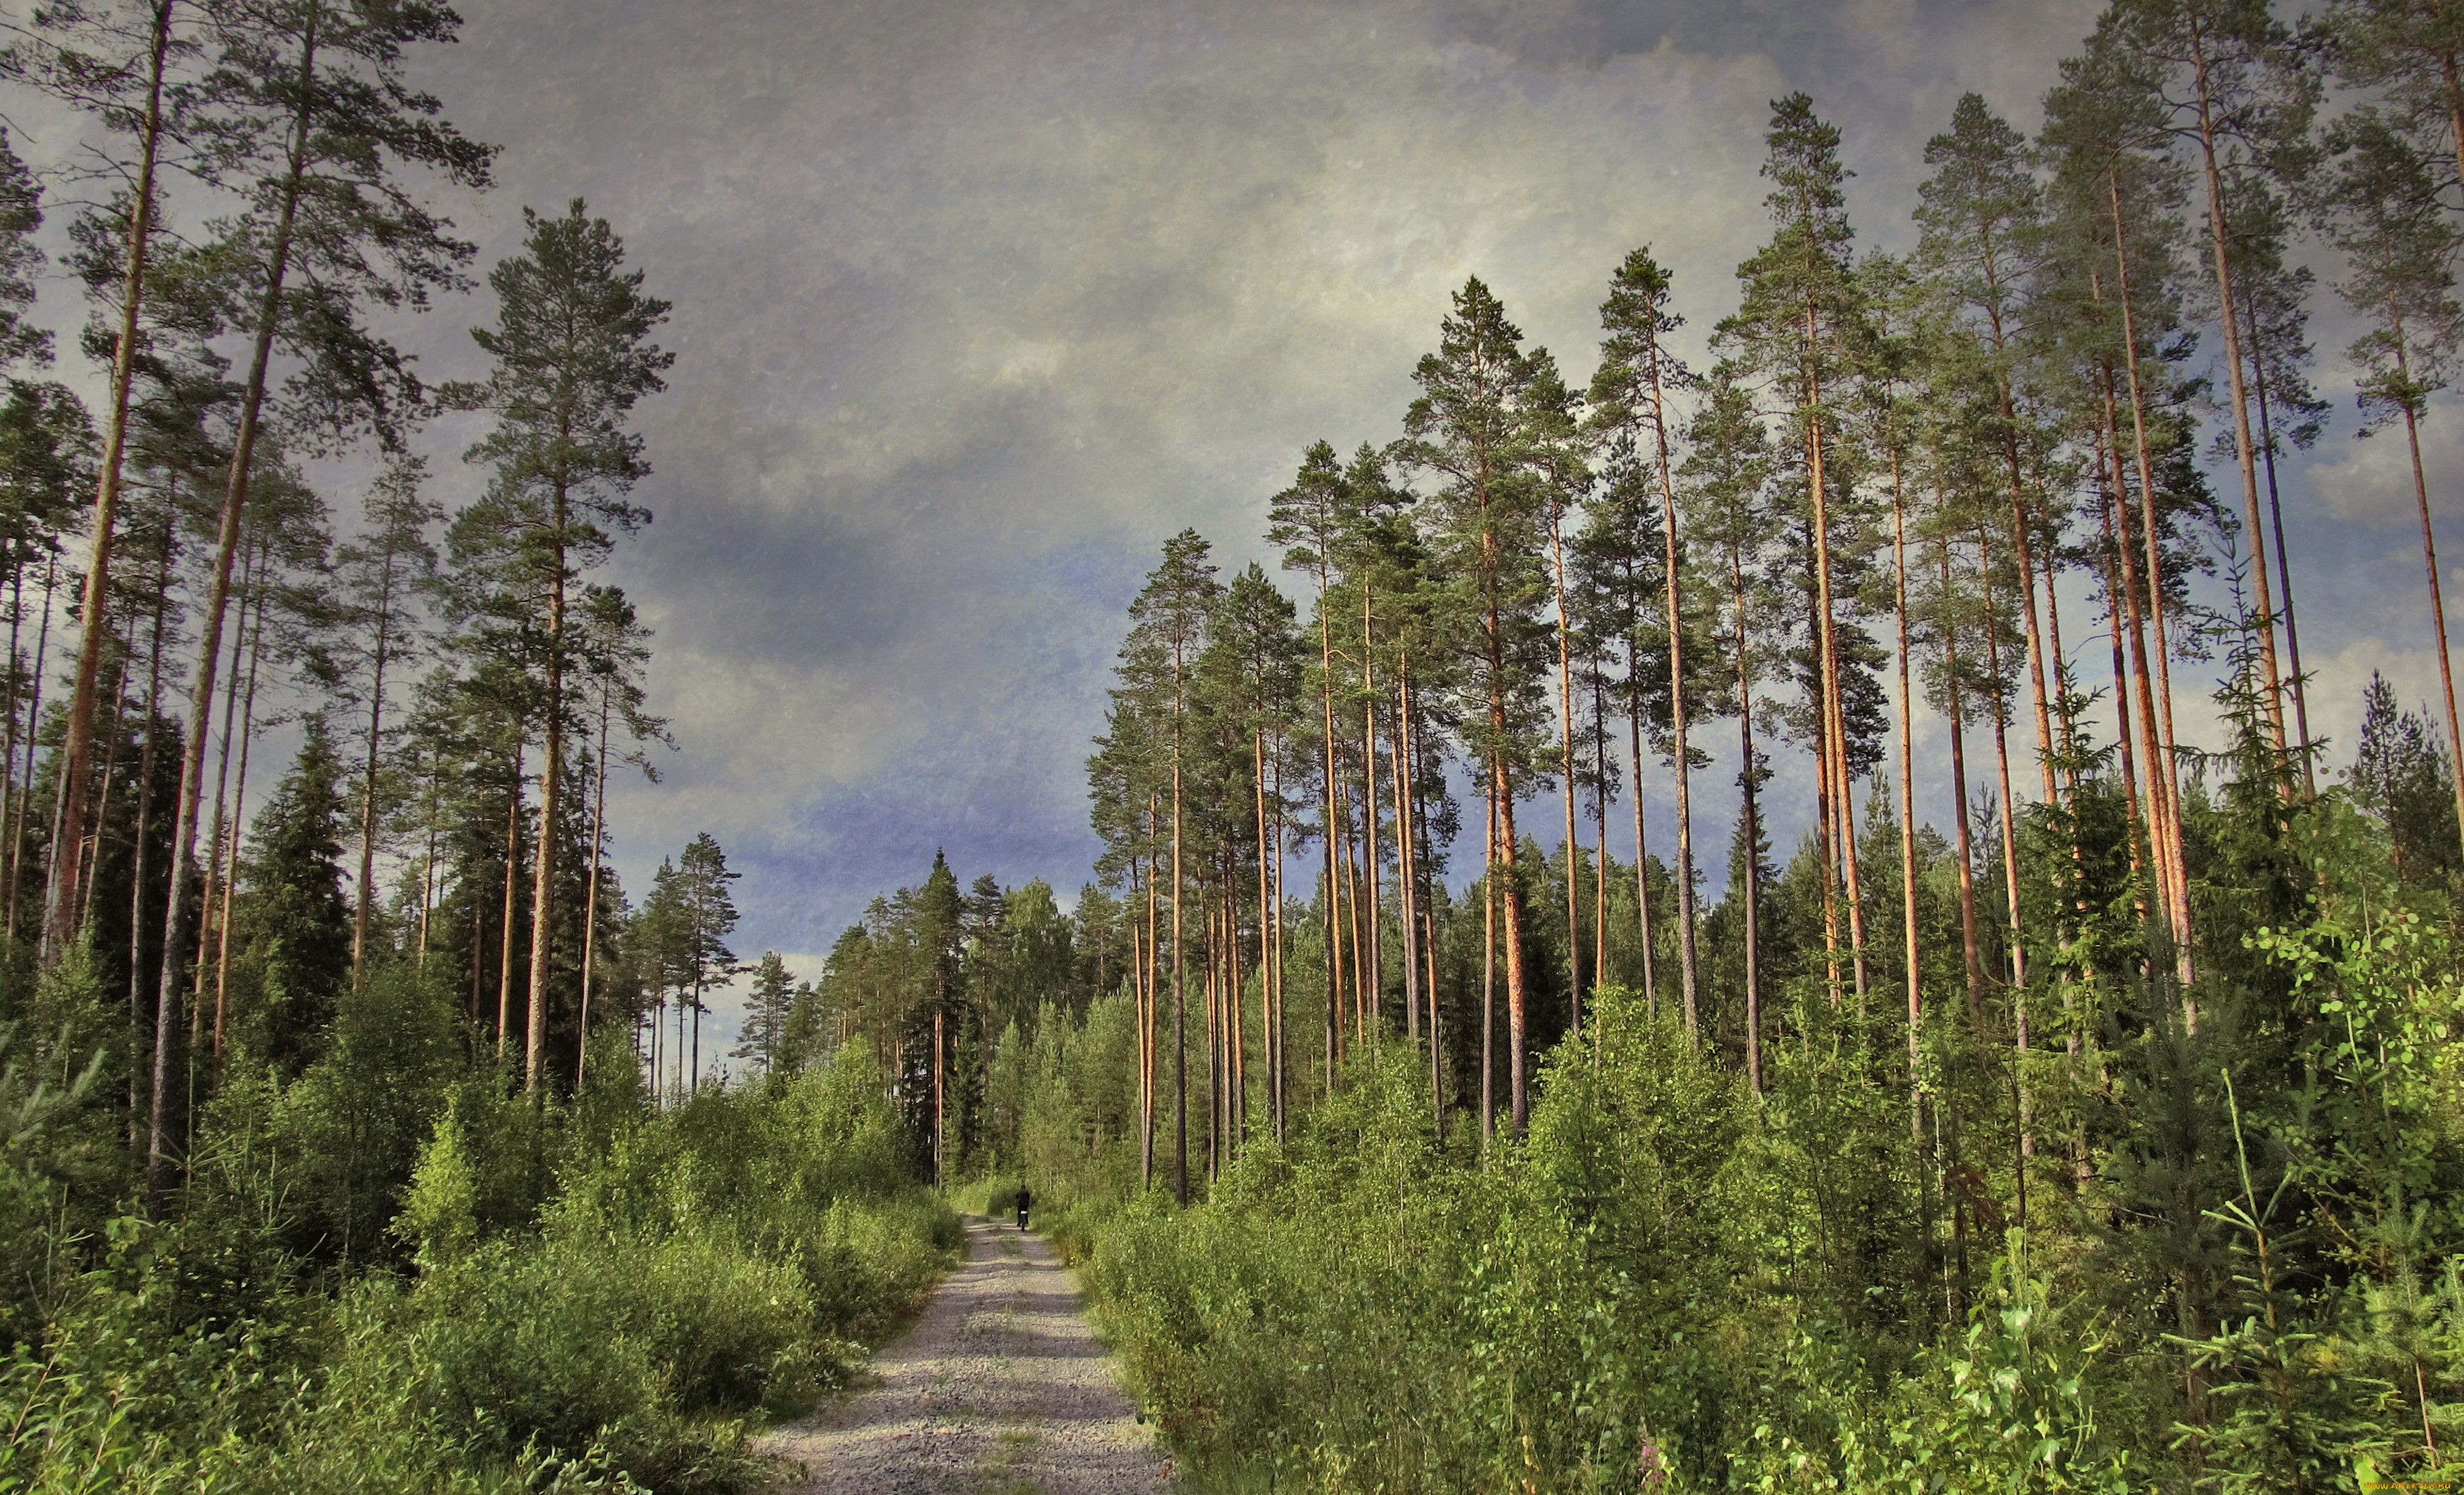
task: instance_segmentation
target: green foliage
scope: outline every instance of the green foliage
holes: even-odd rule
[[[181,1217],[158,1225],[92,1203],[94,1120],[112,1116],[97,1060],[57,1081],[55,1050],[0,1029],[0,1218],[12,1269],[0,1286],[11,1347],[0,1366],[0,1490],[749,1490],[769,1477],[745,1441],[760,1418],[802,1412],[921,1298],[960,1239],[955,1216],[911,1182],[909,1142],[863,1054],[751,1090],[707,1089],[672,1111],[649,1113],[619,1037],[603,1080],[574,1104],[530,1105],[495,1072],[463,1069],[447,1000],[406,968],[383,968],[341,1007],[322,1058],[298,1079],[237,1059],[202,1114]]]

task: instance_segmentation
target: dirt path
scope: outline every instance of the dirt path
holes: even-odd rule
[[[949,1490],[986,1495],[1120,1495],[1162,1487],[1169,1466],[1115,1378],[1111,1358],[1086,1323],[1077,1287],[1041,1238],[969,1217],[966,1260],[936,1291],[916,1328],[877,1356],[867,1383],[806,1421],[780,1429],[762,1439],[763,1449],[803,1468],[781,1487],[798,1495],[929,1495]]]

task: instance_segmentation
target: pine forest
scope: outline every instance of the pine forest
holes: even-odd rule
[[[2464,332],[2464,5],[2452,0],[2112,0],[2033,81],[2024,122],[1960,93],[1890,204],[1852,185],[1856,142],[1808,91],[1769,102],[1757,179],[1721,182],[1761,232],[1730,280],[1684,279],[1645,242],[1587,264],[1593,345],[1548,349],[1517,326],[1513,241],[1423,314],[1406,398],[1377,429],[1290,429],[1242,531],[1153,494],[1080,737],[1089,865],[1003,885],[987,851],[892,835],[918,880],[876,896],[824,953],[738,958],[739,904],[772,899],[706,831],[616,867],[678,753],[679,675],[627,584],[701,522],[688,502],[648,508],[661,403],[695,403],[661,278],[584,197],[522,208],[487,197],[513,151],[458,127],[423,78],[467,23],[429,0],[52,0],[9,9],[0,69],[0,1491],[1097,1489],[1479,1491],[2227,1492],[2447,1489],[2464,1457],[2464,757],[2438,552]],[[988,1452],[830,1464],[832,1442],[979,1271],[1009,1260],[1079,1295],[1140,1424],[1135,1482],[1020,1411]],[[2361,436],[2404,487],[2370,622],[2438,664],[2431,695],[2302,647],[2305,547],[2336,505],[2307,454]],[[429,378],[413,345],[436,322],[473,378]],[[520,212],[493,259],[452,214]]]

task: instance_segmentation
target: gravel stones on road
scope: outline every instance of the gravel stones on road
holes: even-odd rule
[[[1088,1325],[1077,1287],[1043,1240],[972,1217],[966,1223],[966,1261],[940,1286],[914,1330],[877,1355],[866,1383],[809,1419],[776,1430],[759,1440],[761,1449],[801,1469],[781,1489],[803,1495],[930,1495],[949,1490],[987,1495],[1121,1495],[1163,1487],[1170,1468],[1115,1376],[1111,1357]]]

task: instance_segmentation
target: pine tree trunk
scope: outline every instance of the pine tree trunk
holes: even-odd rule
[[[1528,1002],[1521,950],[1522,921],[1516,864],[1517,849],[1510,781],[1502,756],[1491,764],[1490,772],[1499,818],[1498,841],[1505,884],[1502,891],[1503,932],[1508,1011],[1509,1104],[1513,1136],[1519,1141],[1527,1132],[1529,1116],[1528,1071]],[[1505,741],[1507,726],[1503,696],[1491,695],[1491,729],[1499,742]]]
[[[2111,381],[2108,369],[2104,381],[2104,415],[2098,435],[2100,517],[2107,552],[2103,581],[2107,594],[2117,726],[2118,758],[2131,827],[2129,852],[2133,876],[2145,876],[2153,856],[2145,848],[2148,811],[2139,789],[2134,743],[2141,719],[2148,723],[2147,741],[2153,743],[2152,716],[2146,706],[2144,669],[2134,693],[2125,638],[2144,663],[2144,636],[2140,634],[2135,591],[2129,578],[2136,568],[2123,565],[2129,552],[2114,516],[2115,494],[2123,477],[2118,449],[2108,445],[2114,437]],[[2148,906],[2144,898],[2140,901],[2144,918]]]
[[[1899,819],[1904,976],[1912,1135],[1922,1140],[1924,1129],[1922,1065],[1922,966],[1920,941],[1914,796],[1913,703],[1906,539],[1906,510],[1900,451],[1895,445],[1890,451],[1891,470],[1899,729]]]
[[[1415,839],[1412,813],[1415,797],[1409,768],[1410,710],[1408,654],[1398,650],[1397,707],[1389,741],[1397,858],[1397,886],[1406,1038],[1417,1042],[1420,1031]]]
[[[2026,1064],[2031,1043],[2027,964],[2016,860],[2016,818],[2012,795],[2007,740],[2007,712],[1999,686],[1998,632],[1993,613],[1991,572],[1987,539],[1981,529],[1978,536],[1980,583],[1984,603],[1988,674],[1996,684],[1991,705],[1998,780],[2002,801],[2000,820],[2012,971],[2011,995],[2014,1048],[2013,1087],[2017,1102],[2019,1164],[2015,1165],[2017,1219],[2024,1228],[2026,1200],[2026,1158],[2034,1155],[2033,1097],[2026,1081]]]
[[[1189,1203],[1187,1150],[1188,1139],[1184,939],[1182,916],[1183,869],[1182,861],[1183,799],[1181,720],[1182,659],[1176,640],[1172,783],[1172,912],[1173,975],[1175,992],[1174,1035],[1176,1068],[1176,1198],[1183,1208]]]
[[[1484,1154],[1495,1133],[1494,1066],[1495,1010],[1497,818],[1494,784],[1485,777],[1482,791],[1485,818],[1483,876],[1485,949],[1483,989],[1482,1073],[1481,1091]]]
[[[526,737],[516,742],[506,824],[499,954],[496,1026],[496,1058],[500,1066],[508,1059],[511,1014],[510,1004],[514,967],[516,891],[518,880],[520,814],[523,798],[523,762],[527,745]],[[679,1011],[679,1049],[681,1045],[681,1005]]]
[[[1421,946],[1422,919],[1429,907],[1421,891],[1421,834],[1409,656],[1407,651],[1398,655],[1398,693],[1395,738],[1398,832],[1402,856],[1401,880],[1407,1009],[1411,1015],[1409,1036],[1419,1038],[1424,990],[1425,994],[1433,1124],[1442,1134],[1442,1099],[1434,972],[1425,983],[1420,978],[1423,948],[1434,957],[1434,946]]]
[[[2107,168],[2108,193],[2116,239],[2117,288],[2133,427],[2133,445],[2140,495],[2141,536],[2124,536],[2125,550],[2134,543],[2143,545],[2145,570],[2135,596],[2144,591],[2152,627],[2157,738],[2148,772],[2151,804],[2158,810],[2160,834],[2151,849],[2156,857],[2178,981],[2187,989],[2193,974],[2186,861],[2180,806],[2181,793],[2169,672],[2169,648],[2162,559],[2155,516],[2156,492],[2148,450],[2146,406],[2137,345],[2126,232],[2117,172]],[[2126,522],[2127,495],[2118,495]]]
[[[25,769],[11,847],[8,920],[8,934],[14,943],[23,895],[23,860],[27,820],[30,816],[39,749],[40,713],[48,638],[56,574],[56,558],[47,558],[42,617],[38,628],[37,647],[27,717]]]
[[[1568,998],[1571,1031],[1578,1037],[1581,1031],[1582,964],[1581,957],[1579,850],[1571,667],[1571,629],[1565,574],[1562,522],[1553,484],[1549,526],[1552,560],[1561,747],[1567,932]]]
[[[945,1015],[942,1009],[943,995],[936,990],[933,1021],[932,1090],[934,1113],[934,1131],[932,1144],[932,1166],[934,1185],[938,1188],[944,1181],[944,1151],[946,1134],[944,1113],[944,1036]],[[697,1025],[699,991],[695,993],[696,1023],[694,1067],[697,1081]]]
[[[1661,489],[1666,624],[1668,629],[1672,721],[1672,763],[1675,781],[1678,845],[1677,881],[1681,976],[1687,1011],[1696,1008],[1699,973],[1696,897],[1690,815],[1689,708],[1685,695],[1678,516],[1666,430],[1661,349],[1654,335],[1646,349],[1653,392],[1652,410],[1658,471]]]
[[[1815,360],[1818,333],[1815,308],[1810,300],[1805,311],[1809,473],[1817,592],[1816,626],[1821,696],[1820,718],[1830,756],[1826,776],[1830,812],[1843,821],[1848,814],[1845,725],[1838,673],[1822,419],[1822,390]],[[1851,934],[1857,987],[1861,1002],[1864,987],[1860,913],[1854,908],[1852,891]],[[1833,955],[1832,984],[1837,991],[1836,923],[1830,911],[1832,877],[1825,872],[1826,941]],[[1855,890],[1858,881],[1851,841],[1841,837],[1848,889]]]
[[[2289,683],[2295,710],[2295,734],[2298,740],[2305,802],[2314,804],[2317,799],[2316,773],[2306,703],[2306,681],[2300,654],[2294,590],[2289,572],[2289,554],[2284,539],[2275,444],[2263,346],[2259,338],[2255,301],[2249,308],[2253,385],[2259,420],[2259,453],[2262,460],[2278,587],[2282,596],[2284,624],[2290,670]]]
[[[318,42],[313,10],[300,50],[297,111],[264,287],[255,320],[250,367],[243,392],[204,612],[183,758],[180,799],[174,825],[165,926],[164,975],[158,1002],[151,1124],[145,1179],[148,1213],[160,1217],[167,1195],[174,1062],[178,1055],[179,961],[176,956],[187,914],[186,887],[191,873],[202,778],[205,727],[209,717],[224,611],[251,478],[273,343],[277,328],[297,208],[305,179],[305,157],[316,91],[311,87]]]
[[[231,944],[237,865],[245,823],[245,795],[253,732],[253,708],[261,664],[262,635],[268,600],[261,587],[250,631],[246,683],[242,691],[237,762],[231,818],[226,838],[220,913],[216,923],[217,943],[214,963],[212,1056],[218,1071],[226,1056]],[[270,562],[270,539],[258,554],[257,564],[261,568]]]
[[[2222,183],[2217,164],[2208,64],[2196,9],[2189,12],[2198,119],[2197,130],[2207,199],[2212,266],[2217,291],[2237,465],[2243,490],[2244,515],[2254,552],[2253,578],[2261,623],[2260,650],[2268,714],[2275,750],[2280,761],[2289,751],[2282,709],[2282,690],[2275,636],[2276,618],[2269,576],[2266,539],[2258,505],[2256,466],[2245,382],[2244,357],[2230,268]]]
[[[1641,708],[1638,693],[1627,713],[1630,756],[1634,783],[1632,809],[1637,846],[1636,880],[1642,986],[1647,1014],[1657,1019],[1656,967],[1648,883],[1648,861],[1643,785],[1643,762],[1640,729]],[[1693,1006],[1689,1003],[1684,1009],[1688,1015],[1688,1028],[1691,1033]]]
[[[1973,875],[1974,859],[1966,777],[1964,701],[1960,685],[1955,619],[1947,614],[1944,621],[1945,671],[1950,731],[1950,758],[1954,802],[1966,994],[1971,1021],[1982,1027],[1982,973]],[[1947,541],[1940,541],[1941,576],[1947,610],[1950,604],[1951,576]]]
[[[576,1094],[580,1093],[583,1080],[595,964],[596,915],[605,828],[605,774],[612,683],[603,686],[601,717],[592,784],[593,805],[587,853],[591,859],[586,877],[584,921],[581,975],[580,1009],[577,1029]]]
[[[21,649],[24,555],[15,541],[0,539],[10,559],[10,632],[7,679],[8,712],[4,737],[0,737],[0,843],[6,843],[5,861],[9,886],[10,912],[0,922],[5,924],[13,942],[17,865],[15,827],[23,817],[18,793],[20,780],[17,752],[28,673]]]
[[[1329,1090],[1331,1094],[1339,1040],[1341,999],[1344,970],[1341,954],[1340,884],[1337,871],[1338,839],[1336,740],[1332,704],[1332,673],[1330,619],[1328,613],[1329,581],[1322,562],[1318,577],[1318,612],[1321,637],[1321,687],[1324,808],[1323,842],[1327,893],[1326,945],[1329,973],[1328,999],[1329,1020],[1326,1061]]]
[[[147,880],[146,854],[151,820],[156,755],[160,737],[162,665],[168,600],[178,531],[176,520],[166,519],[157,581],[149,654],[144,742],[138,771],[139,788],[132,850],[128,1009],[129,1021],[128,1126],[127,1140],[132,1152],[141,1142],[142,1103],[140,1068],[136,1061],[143,1046],[143,993],[148,973],[143,959]]]
[[[1362,974],[1366,968],[1361,938],[1360,876],[1356,860],[1348,796],[1337,794],[1340,832],[1338,862],[1341,878],[1338,902],[1340,925],[1350,945],[1352,974],[1350,1044],[1356,1044],[1365,1037],[1365,983]],[[1343,1034],[1338,1034],[1338,1058],[1349,1052]]]
[[[1746,1065],[1750,1090],[1758,1098],[1763,1092],[1759,926],[1759,826],[1756,781],[1758,763],[1754,738],[1749,622],[1741,555],[1732,544],[1729,554],[1733,605],[1735,613],[1735,661],[1740,724],[1742,794],[1740,826],[1746,852],[1742,893],[1744,909],[1745,1023]],[[1683,1011],[1688,1039],[1699,1042],[1699,1020],[1695,1006],[1688,1002]]]
[[[1607,706],[1604,693],[1605,663],[1596,652],[1592,659],[1592,713],[1589,735],[1593,751],[1593,770],[1597,791],[1595,795],[1594,821],[1595,854],[1594,873],[1593,969],[1595,981],[1605,980],[1608,967],[1608,874],[1610,859],[1606,845],[1606,822],[1608,811],[1608,788],[1606,780],[1607,738]]]
[[[2057,799],[2045,649],[2035,605],[2033,521],[2026,499],[2015,407],[2008,374],[1997,366],[1996,392],[2001,422],[2011,513],[2011,532],[2021,581],[2028,670],[2038,746],[2042,794],[2049,803]],[[1989,327],[1997,362],[2005,351],[1996,269],[1988,236],[1984,266],[1989,294]]]
[[[565,710],[564,693],[564,635],[566,615],[564,534],[569,523],[568,498],[561,481],[555,496],[547,641],[547,675],[540,799],[535,854],[525,1051],[524,1091],[539,1101],[545,1053],[546,1022],[553,947],[557,820],[563,775]]]
[[[1140,1020],[1138,1043],[1142,1088],[1142,1187],[1153,1187],[1155,1121],[1159,1106],[1158,1066],[1156,1060],[1156,1040],[1159,1023],[1159,980],[1161,970],[1158,943],[1160,915],[1157,861],[1159,816],[1156,795],[1151,789],[1148,814],[1147,926],[1145,963],[1145,1006]]]
[[[1989,703],[2002,804],[1999,820],[2006,885],[2006,906],[2011,942],[2011,979],[2014,989],[2024,989],[2028,978],[2016,864],[2016,818],[2010,782],[2007,738],[2007,709],[2000,692],[1999,652],[1989,540],[1981,529],[1977,536],[1980,593],[1982,599],[1988,678],[1996,684]]]
[[[2422,532],[2426,572],[2432,609],[2433,640],[2438,657],[2449,735],[2449,762],[2457,766],[2451,778],[2457,803],[2459,835],[2464,835],[2464,731],[2459,731],[2458,710],[2443,603],[2443,590],[2436,559],[2434,533],[2427,498],[2426,480],[2418,438],[2416,410],[2411,397],[2402,319],[2392,306],[2390,324],[2396,346],[2398,377],[2409,392],[2404,404],[2405,426]]]
[[[200,912],[197,953],[192,988],[192,1033],[202,1038],[209,1006],[205,1000],[212,965],[206,953],[214,946],[216,922],[229,916],[230,890],[226,870],[229,844],[238,832],[227,811],[233,756],[232,743],[239,717],[239,692],[243,679],[252,606],[258,604],[256,578],[260,547],[252,547],[242,559],[237,608],[222,709],[222,724],[215,751],[216,779]]]
[[[429,770],[427,843],[422,867],[421,902],[417,940],[417,968],[423,976],[429,950],[430,927],[435,895],[434,877],[438,833],[437,819],[440,800],[435,756],[431,755]]]
[[[93,928],[94,907],[103,851],[103,841],[110,823],[111,790],[116,780],[125,719],[129,669],[134,659],[124,651],[116,673],[111,719],[112,733],[102,767],[97,798],[94,831],[88,839],[87,864],[78,881],[81,901],[75,927],[81,941],[88,937]]]
[[[1357,968],[1363,973],[1365,1022],[1377,1023],[1382,1014],[1381,867],[1379,842],[1379,809],[1375,716],[1376,690],[1374,678],[1374,592],[1363,583],[1362,736],[1363,835],[1363,883],[1366,889],[1364,928],[1365,962]]]
[[[170,40],[173,0],[154,0],[145,100],[137,126],[139,152],[123,260],[120,324],[116,340],[81,615],[85,622],[66,728],[62,820],[65,838],[73,846],[82,842],[85,826],[86,772],[90,755],[122,466],[146,261],[152,226],[165,63]],[[46,963],[57,961],[71,937],[70,911],[79,905],[75,858],[69,859],[66,877],[55,880],[43,943]]]
[[[366,947],[370,927],[376,834],[377,784],[381,750],[385,676],[391,636],[394,548],[388,540],[382,566],[375,646],[372,656],[372,679],[360,822],[361,839],[357,898],[354,918],[352,980],[354,991],[364,988],[367,954]]]
[[[1269,985],[1269,1036],[1267,1042],[1268,1078],[1273,1125],[1278,1145],[1286,1142],[1287,1071],[1286,947],[1283,927],[1285,855],[1284,802],[1280,784],[1281,751],[1275,757],[1272,828],[1273,866],[1270,883],[1270,908],[1267,929]]]
[[[28,674],[21,649],[20,632],[22,621],[24,555],[15,541],[0,539],[10,559],[10,632],[7,686],[8,713],[4,735],[0,735],[0,842],[8,846],[5,856],[11,912],[0,923],[4,922],[13,942],[16,872],[15,828],[21,818],[17,748]]]

